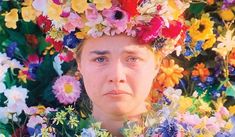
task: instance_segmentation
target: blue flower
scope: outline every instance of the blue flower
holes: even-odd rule
[[[27,128],[28,132],[30,135],[31,136],[36,135],[36,136],[40,134],[41,132],[42,125],[40,124],[38,124],[34,127],[36,128],[29,127]]]
[[[202,49],[202,44],[205,42],[201,41],[197,41],[195,45],[195,50],[197,51],[201,51]]]
[[[12,58],[14,56],[16,48],[17,48],[17,43],[15,42],[11,42],[13,43],[10,43],[6,49],[6,53],[8,57]]]
[[[164,121],[157,129],[157,134],[159,134],[163,137],[176,137],[178,132],[178,128],[176,124],[176,120],[172,119],[174,120],[168,120],[168,119]]]
[[[65,36],[64,35],[63,41],[63,45],[68,46],[68,47],[73,49],[74,48],[82,41],[75,36],[75,32],[71,32],[71,33]]]
[[[184,56],[189,56],[193,55],[193,53],[191,49],[189,48],[187,48],[184,54]]]
[[[95,133],[94,129],[90,128],[88,129],[83,128],[82,131],[81,136],[84,137],[95,137],[96,136]]]
[[[28,73],[29,71],[30,76],[32,79],[36,79],[37,68],[38,69],[40,65],[41,64],[37,64],[31,63],[33,64],[29,64],[28,68],[29,67]]]
[[[217,137],[232,137],[232,135],[228,132],[219,132],[214,136]]]
[[[190,35],[189,36],[189,32],[186,33],[185,43],[191,43],[192,41],[192,39]]]

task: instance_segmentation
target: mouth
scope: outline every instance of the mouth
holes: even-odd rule
[[[122,95],[129,95],[131,94],[126,91],[122,90],[112,90],[104,94],[104,96],[109,95],[113,96]]]

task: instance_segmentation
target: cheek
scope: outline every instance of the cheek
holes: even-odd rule
[[[155,79],[155,74],[153,73],[157,73],[153,70],[150,70],[150,69],[146,67],[146,69],[144,66],[144,68],[140,70],[133,75],[132,76],[132,80],[129,80],[133,91],[137,93],[135,94],[138,96],[147,96],[151,89],[152,87],[154,77]],[[145,71],[148,70],[150,71]]]

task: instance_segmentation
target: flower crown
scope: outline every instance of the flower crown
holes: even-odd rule
[[[46,34],[47,36],[47,41],[51,43],[57,51],[61,51],[64,46],[70,49],[74,49],[84,38],[91,37],[99,37],[103,35],[108,35],[112,36],[117,34],[124,33],[130,36],[137,37],[137,40],[141,43],[150,43],[154,49],[163,49],[165,55],[171,53],[184,37],[185,31],[185,27],[182,16],[181,16],[185,9],[189,7],[189,4],[184,3],[179,0],[120,0],[116,1],[106,0],[73,0],[69,1],[53,0],[45,1],[47,0],[33,0],[32,7],[37,10],[34,14],[37,15],[37,23]]]

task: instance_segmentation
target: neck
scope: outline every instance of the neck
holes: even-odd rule
[[[123,123],[127,120],[136,121],[140,121],[141,115],[143,113],[147,111],[145,105],[140,106],[133,111],[132,111],[129,113],[121,114],[111,113],[107,113],[103,111],[98,107],[94,105],[93,108],[93,113],[92,113],[94,117],[97,121],[102,122],[102,128],[106,129],[115,137],[121,137],[122,135],[120,133],[120,129],[123,125]]]

